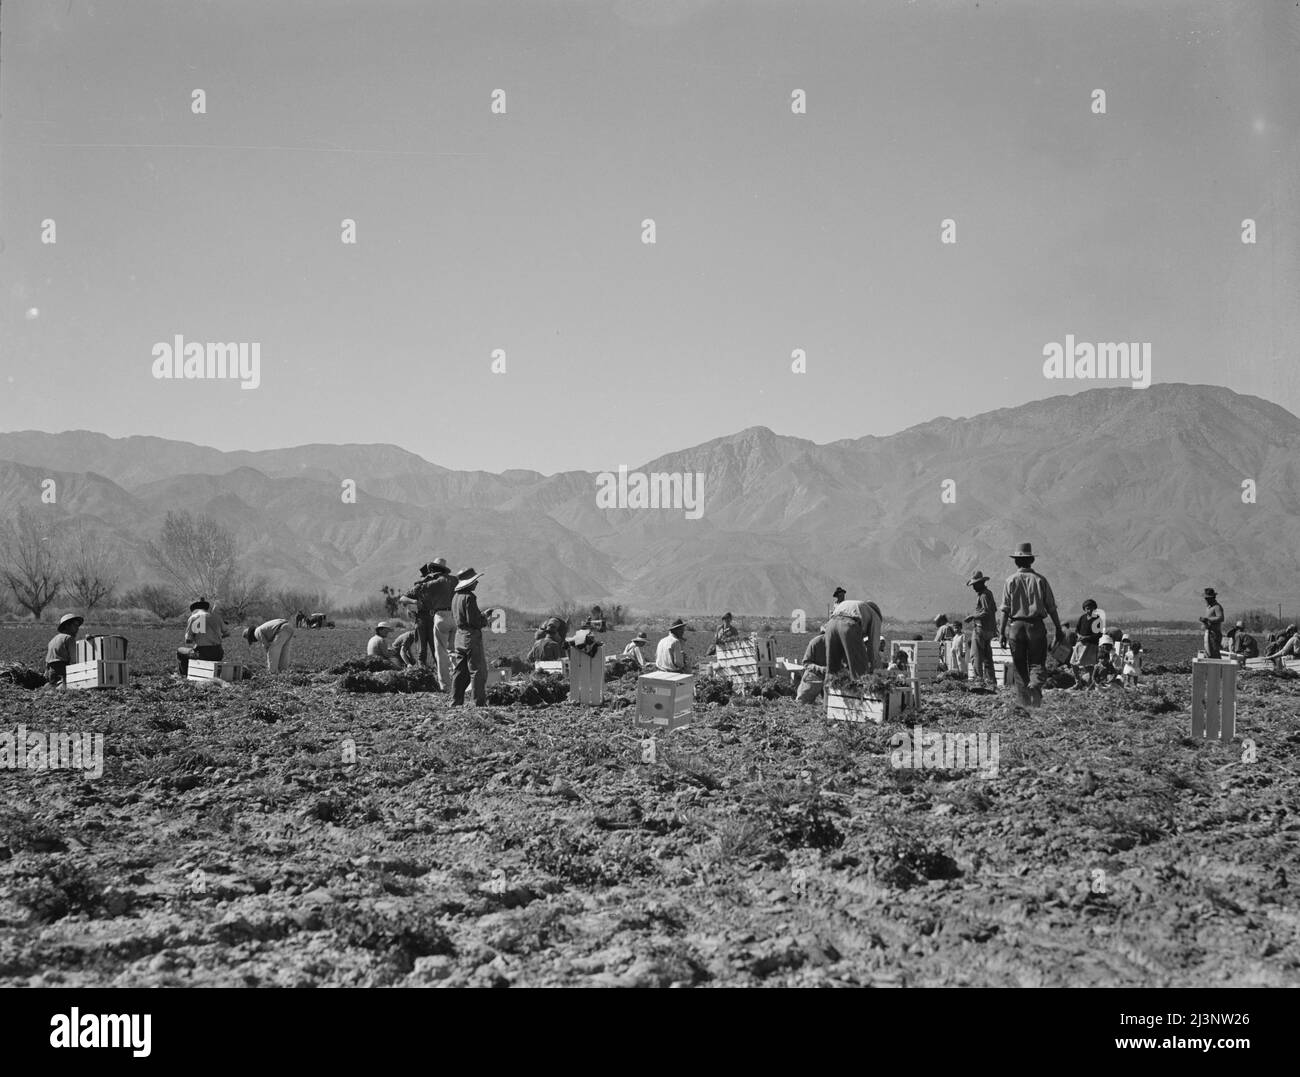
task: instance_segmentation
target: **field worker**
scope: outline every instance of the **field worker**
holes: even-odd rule
[[[535,633],[533,644],[525,659],[529,664],[541,661],[554,661],[561,660],[564,656],[564,645],[553,638],[542,628],[538,628]]]
[[[626,646],[622,653],[622,658],[634,661],[639,669],[645,669],[647,663],[642,649],[648,642],[647,638],[639,632]]]
[[[453,706],[463,706],[466,689],[472,683],[475,706],[485,706],[487,669],[482,635],[482,631],[492,610],[480,611],[475,591],[482,574],[469,567],[458,574],[452,604],[452,614],[455,624],[455,660],[453,680]]]
[[[1049,581],[1031,568],[1035,559],[1030,542],[1020,543],[1012,556],[1018,570],[1006,580],[1000,612],[999,632],[1001,645],[1011,651],[1018,698],[1022,705],[1034,707],[1041,705],[1047,652],[1049,646],[1043,622],[1049,615],[1056,631],[1051,646],[1057,646],[1063,636],[1054,596]]]
[[[419,662],[429,666],[431,657],[437,668],[440,690],[447,691],[450,682],[451,658],[455,629],[451,611],[457,578],[452,575],[445,558],[440,557],[420,566],[421,578],[402,598],[404,604],[413,607],[419,643]]]
[[[256,628],[249,627],[243,632],[243,637],[250,648],[256,642],[261,643],[266,650],[268,672],[280,672],[289,670],[292,640],[296,630],[287,619],[277,618],[265,622]]]
[[[1284,658],[1296,656],[1300,658],[1300,635],[1297,634],[1295,625],[1288,625],[1282,638],[1272,652],[1265,656],[1269,658]]]
[[[721,622],[715,633],[714,641],[707,653],[715,654],[719,645],[740,638],[740,633],[734,626],[732,612],[727,612],[721,617]]]
[[[879,649],[881,619],[878,606],[873,603],[856,600],[841,600],[833,609],[825,625],[827,677],[831,676],[843,669],[848,669],[850,676],[857,678],[875,670]]]
[[[380,622],[375,626],[374,633],[368,642],[366,651],[367,657],[377,657],[390,662],[394,659],[387,640],[392,630],[389,624],[385,622]]]
[[[84,621],[82,617],[70,614],[62,617],[57,625],[57,633],[48,641],[46,656],[46,677],[48,685],[55,687],[66,686],[66,669],[74,660],[74,640]]]
[[[1219,659],[1221,655],[1222,626],[1224,621],[1224,611],[1213,588],[1204,588],[1203,595],[1206,605],[1206,614],[1199,619],[1204,627],[1204,649],[1206,657],[1210,659]]]
[[[991,650],[992,643],[997,633],[996,613],[997,609],[995,598],[986,585],[990,579],[978,569],[966,583],[975,591],[975,607],[973,612],[964,618],[964,623],[971,625],[971,645],[974,670],[973,676],[982,686],[987,682],[996,683]]]
[[[1099,641],[1101,637],[1101,617],[1097,613],[1097,603],[1089,597],[1082,604],[1082,614],[1076,625],[1076,642],[1070,658],[1070,664],[1074,671],[1076,679],[1076,687],[1083,688],[1091,675],[1091,671],[1097,659]]]
[[[1229,652],[1238,656],[1249,659],[1258,658],[1260,654],[1258,641],[1254,636],[1245,631],[1243,622],[1238,621],[1233,628],[1226,633],[1229,640]]]
[[[660,671],[674,673],[691,673],[691,667],[688,661],[684,644],[685,623],[678,617],[670,624],[668,632],[657,644],[655,663]]]
[[[415,649],[418,642],[418,634],[416,630],[410,629],[400,633],[389,642],[391,656],[400,668],[407,668],[419,665],[418,658]]]
[[[563,650],[564,641],[568,634],[568,625],[566,620],[554,615],[542,623],[541,629],[548,637],[556,641]]]
[[[206,597],[201,597],[190,604],[190,612],[184,635],[184,645],[177,649],[178,673],[183,678],[187,676],[189,659],[195,659],[212,662],[221,662],[224,657],[223,639],[230,636],[219,613],[212,610]]]

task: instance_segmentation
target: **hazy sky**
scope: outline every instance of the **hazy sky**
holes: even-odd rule
[[[1044,380],[1043,345],[1062,340],[1151,342],[1154,380],[1223,384],[1300,411],[1296,342],[1300,333],[1300,4],[1280,2],[672,2],[597,3],[274,0],[168,3],[5,0],[0,11],[0,428],[155,434],[233,449],[390,440],[450,468],[567,470],[632,464],[755,424],[819,441],[893,432],[938,415],[966,415],[1106,383]],[[261,386],[154,379],[152,347],[180,333],[189,341],[260,342]],[[956,245],[939,243],[943,219],[956,220]],[[1240,242],[1245,217],[1257,220],[1258,243]],[[356,220],[356,245],[340,242],[342,219]],[[807,374],[790,372],[794,348],[806,350]],[[654,218],[657,243],[642,244],[642,219]],[[806,91],[807,114],[791,113],[793,90]],[[45,219],[56,221],[56,244],[40,242]],[[206,115],[191,111],[194,89],[206,92]],[[496,348],[506,351],[506,374],[490,370]],[[491,113],[495,89],[505,90],[506,114]],[[1092,112],[1096,88],[1106,90],[1106,114]]]

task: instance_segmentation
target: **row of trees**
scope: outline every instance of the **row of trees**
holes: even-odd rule
[[[207,595],[235,620],[242,620],[251,608],[283,596],[273,595],[265,576],[251,574],[241,566],[239,546],[234,532],[207,516],[194,516],[187,512],[168,513],[157,539],[146,544],[143,555],[165,582],[118,594],[125,554],[81,522],[69,527],[51,514],[24,506],[0,528],[0,579],[17,605],[39,619],[45,609],[60,599],[87,612],[121,602],[129,607],[146,609],[163,619],[181,613],[195,595]],[[286,592],[294,602],[319,603],[319,596]]]

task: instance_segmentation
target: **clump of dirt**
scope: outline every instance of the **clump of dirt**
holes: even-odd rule
[[[392,663],[382,658],[373,656],[367,656],[345,660],[328,669],[327,672],[332,675],[342,675],[354,672],[361,672],[376,673],[389,671],[393,669]]]
[[[768,678],[747,686],[744,693],[749,696],[772,700],[784,697],[793,698],[796,694],[797,690],[795,686],[787,680],[780,680],[773,678]]]
[[[24,689],[33,690],[41,687],[46,684],[46,678],[43,674],[20,663],[12,663],[0,669],[0,682],[7,682]]]
[[[733,690],[730,679],[712,674],[696,678],[694,689],[695,703],[714,703],[725,705],[730,702]]]
[[[361,693],[411,693],[436,692],[440,690],[436,673],[428,667],[413,667],[400,670],[388,668],[378,673],[356,670],[345,673],[338,682],[338,686],[342,691]]]
[[[487,691],[488,704],[496,706],[507,706],[517,704],[532,707],[545,706],[566,701],[569,696],[569,688],[564,679],[546,674],[535,674],[520,684],[500,683],[490,686]]]

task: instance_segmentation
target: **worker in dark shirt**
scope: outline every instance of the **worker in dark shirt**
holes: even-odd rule
[[[978,569],[966,584],[975,590],[975,611],[964,618],[964,624],[971,625],[974,677],[982,686],[986,683],[995,684],[996,680],[992,656],[992,642],[997,637],[996,600],[987,587],[988,578]]]
[[[1049,582],[1031,567],[1035,559],[1031,543],[1020,543],[1012,557],[1018,571],[1008,578],[1004,588],[999,625],[1001,644],[1011,652],[1019,703],[1032,707],[1041,705],[1047,652],[1049,646],[1043,622],[1049,616],[1056,631],[1050,646],[1058,644],[1063,635],[1054,596]]]
[[[74,640],[85,619],[75,615],[65,615],[59,620],[57,633],[48,641],[45,666],[47,682],[51,687],[66,686],[66,669],[74,660]]]
[[[1204,627],[1204,649],[1206,657],[1210,659],[1221,659],[1222,626],[1224,621],[1224,611],[1213,588],[1204,588],[1203,595],[1207,607],[1206,614],[1199,619]]]
[[[441,690],[447,691],[450,679],[452,638],[455,628],[451,615],[452,601],[457,579],[451,573],[444,558],[438,558],[420,567],[421,578],[400,600],[413,610],[419,647],[419,664],[429,666],[431,657],[436,666]]]
[[[482,634],[492,610],[480,611],[475,590],[482,575],[470,567],[459,573],[452,603],[452,614],[456,628],[455,635],[455,670],[453,678],[453,706],[464,706],[465,691],[472,681],[475,705],[486,706],[486,681],[487,671]]]

